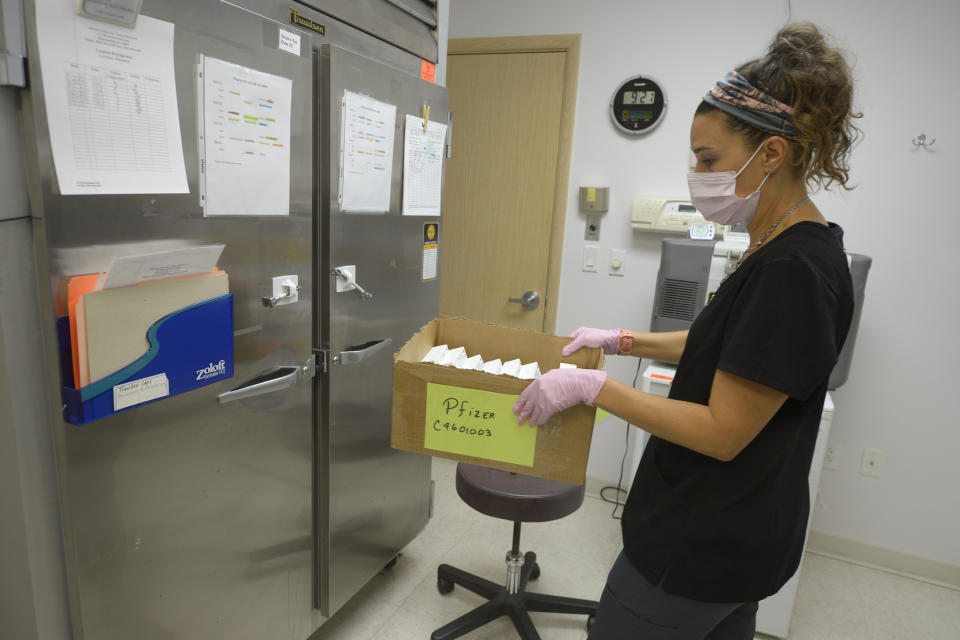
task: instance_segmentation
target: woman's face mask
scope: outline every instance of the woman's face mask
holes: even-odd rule
[[[766,174],[757,189],[745,198],[736,195],[735,190],[738,176],[745,170],[763,147],[763,142],[738,172],[731,171],[700,173],[692,172],[688,174],[688,184],[692,203],[705,219],[722,225],[747,224],[752,220],[757,208],[760,191],[770,174]]]

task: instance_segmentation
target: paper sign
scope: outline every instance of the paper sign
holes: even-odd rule
[[[382,102],[361,94],[345,91],[342,103],[340,197],[340,209],[345,212],[386,213],[390,208],[395,135],[396,106]]]
[[[404,164],[402,208],[402,215],[422,215],[437,216],[441,215],[442,192],[442,155],[448,125],[428,120],[426,133],[423,126],[425,120],[421,117],[407,114],[405,118]]]
[[[174,23],[137,15],[128,6],[136,3],[121,2],[112,14],[118,20],[136,21],[136,27],[114,25],[77,15],[75,2],[56,0],[36,0],[38,46],[56,180],[63,195],[188,193],[182,147],[174,67]],[[88,11],[98,4],[104,9],[108,3],[84,3]]]
[[[532,427],[528,424],[518,425],[516,416],[511,409],[519,396],[430,383],[427,385],[425,418],[424,448],[530,467],[534,464],[537,433],[537,427]]]
[[[435,279],[437,275],[439,243],[438,230],[438,223],[426,223],[424,226],[423,240],[422,281],[427,281]]]
[[[279,29],[279,41],[278,46],[279,50],[285,51],[297,55],[301,55],[301,37],[299,34]]]
[[[213,272],[225,245],[219,244],[185,248],[155,253],[114,258],[101,289],[108,289],[136,284],[153,280]]]
[[[200,136],[201,170],[201,200],[205,216],[229,216],[290,215],[290,165],[292,80],[205,56],[200,64],[199,102],[202,112]]]
[[[422,281],[428,281],[436,279],[437,275],[438,255],[438,244],[425,244],[423,250],[422,270],[421,277]]]
[[[113,388],[114,402],[114,412],[125,408],[170,395],[169,394],[169,382],[164,372],[156,375],[118,385]]]

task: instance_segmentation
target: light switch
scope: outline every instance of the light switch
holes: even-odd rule
[[[608,271],[609,275],[618,276],[623,276],[625,271],[625,250],[611,250],[610,255],[609,269]]]
[[[597,257],[598,247],[586,246],[585,245],[583,253],[583,261],[582,270],[586,272],[597,272]]]

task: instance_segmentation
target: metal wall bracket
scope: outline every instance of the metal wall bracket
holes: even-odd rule
[[[0,0],[0,86],[10,86],[27,87],[26,60],[26,42],[24,17],[22,0]]]

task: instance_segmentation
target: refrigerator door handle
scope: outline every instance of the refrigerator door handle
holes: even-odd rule
[[[381,340],[376,340],[352,347],[340,352],[338,364],[343,365],[355,364],[371,357],[386,348],[392,345],[392,339],[388,338]]]
[[[250,380],[233,390],[218,395],[217,399],[220,404],[249,398],[291,388],[297,384],[301,377],[308,377],[301,366],[282,366],[273,368]]]

